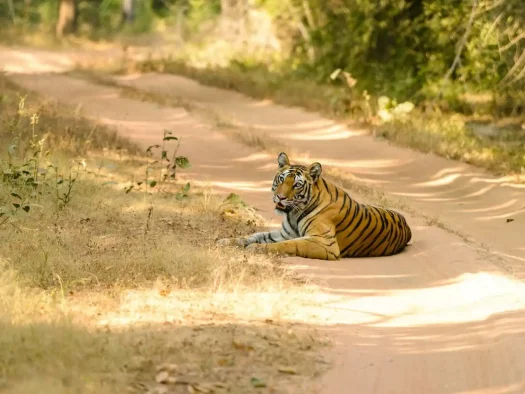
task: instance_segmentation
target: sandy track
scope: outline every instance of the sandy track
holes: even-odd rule
[[[357,179],[407,201],[413,208],[430,216],[439,218],[447,227],[482,243],[489,248],[494,256],[501,259],[514,276],[525,280],[525,184],[516,184],[513,177],[496,177],[474,166],[394,146],[385,141],[375,140],[361,131],[352,129],[311,112],[250,99],[238,93],[205,86],[184,77],[152,73],[143,75],[116,77],[119,83],[154,92],[179,96],[201,104],[232,118],[239,124],[248,127],[250,132],[281,141],[303,155],[340,170],[350,179]],[[507,218],[515,219],[508,223]]]
[[[448,393],[525,393],[525,284],[513,280],[492,261],[492,256],[467,244],[459,237],[442,229],[426,225],[423,220],[407,215],[414,232],[414,244],[400,255],[386,258],[345,260],[334,262],[289,259],[296,269],[315,278],[327,290],[341,297],[325,306],[327,329],[336,341],[334,368],[320,380],[317,392],[325,394],[393,393],[397,394]],[[39,76],[14,76],[15,81],[27,87],[75,106],[81,104],[83,113],[118,128],[120,132],[145,145],[157,143],[166,127],[184,139],[181,152],[189,156],[193,163],[191,177],[210,181],[217,190],[240,192],[245,200],[259,208],[266,218],[273,219],[270,186],[275,169],[275,158],[266,156],[228,139],[205,122],[181,109],[165,108],[119,97],[118,90],[63,76],[43,75]],[[280,138],[288,138],[287,143],[309,151],[312,158],[332,165],[324,159],[347,160],[343,164],[364,179],[388,178],[392,188],[418,189],[415,180],[433,178],[439,159],[393,148],[386,144],[375,145],[368,137],[358,136],[336,125],[322,124],[318,117],[291,108],[287,118],[279,108],[245,99],[241,102],[229,101],[229,92],[206,89],[183,79],[180,86],[161,78],[159,84],[180,96],[201,102],[208,96],[207,104],[227,113],[224,105],[230,105],[228,113],[244,113],[243,121]],[[507,202],[520,198],[521,189],[500,185],[464,201],[480,208],[497,209],[483,200],[495,189]],[[478,234],[491,233],[496,242],[488,245],[499,251],[507,242],[510,248],[519,247],[515,233],[506,226],[481,229]],[[448,211],[447,201],[431,201],[417,198],[409,201],[427,213]],[[454,167],[461,181],[479,177],[480,171],[457,163],[447,161],[438,171]],[[466,229],[484,227],[484,222],[452,214],[446,224],[463,223]],[[455,185],[442,186],[438,184],[439,191],[465,197]],[[333,151],[313,151],[332,144]],[[485,241],[473,231],[467,233],[476,240]],[[152,77],[141,88],[153,88]],[[396,168],[389,160],[399,155]],[[308,141],[307,135],[326,137]],[[335,138],[341,132],[348,141]],[[376,162],[375,166],[366,165],[364,160]],[[422,187],[437,194],[431,185]],[[428,204],[435,210],[425,211]],[[307,133],[299,134],[302,126]],[[335,129],[323,132],[327,126]],[[492,179],[485,174],[482,179]]]

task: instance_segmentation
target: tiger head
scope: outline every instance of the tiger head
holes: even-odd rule
[[[272,187],[273,197],[273,202],[276,204],[275,209],[278,214],[287,213],[293,210],[300,210],[305,207],[312,197],[312,191],[322,172],[322,168],[320,163],[313,163],[308,167],[300,165],[291,165],[285,152],[281,152],[278,157],[278,171],[274,179]]]

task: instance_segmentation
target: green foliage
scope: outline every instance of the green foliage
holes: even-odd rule
[[[199,27],[204,23],[216,17],[220,14],[220,0],[188,0],[187,8],[188,18],[187,22],[190,30],[190,32],[196,32]]]
[[[450,109],[465,112],[477,112],[465,100],[464,95],[486,93],[492,96],[490,112],[494,114],[519,114],[525,112],[525,29],[525,17],[522,0],[382,0],[374,2],[367,0],[230,0],[227,6],[245,10],[249,7],[266,12],[272,19],[276,35],[283,44],[283,52],[273,56],[246,49],[231,64],[241,71],[254,73],[256,68],[272,70],[268,75],[283,74],[282,80],[306,80],[321,84],[330,83],[329,77],[335,69],[345,70],[357,82],[350,90],[343,79],[338,78],[331,83],[340,89],[334,97],[334,107],[367,95],[374,97],[387,96],[402,102],[407,100],[418,104],[428,102],[444,104]],[[130,33],[145,32],[153,29],[158,18],[163,18],[171,25],[181,22],[189,39],[217,33],[213,28],[222,12],[220,0],[152,0],[136,2],[136,21],[124,30]],[[121,0],[79,0],[79,34],[86,34],[92,38],[110,36],[120,30]],[[57,18],[58,0],[13,1],[15,23],[38,29],[42,27],[52,31]],[[5,26],[10,25],[12,14],[6,1],[0,4],[0,18]],[[249,33],[258,40],[260,33],[255,24]],[[281,82],[279,77],[266,81],[270,86]],[[181,9],[184,21],[178,21]],[[214,37],[220,42],[222,37]]]
[[[15,25],[21,34],[33,32],[45,32],[54,34],[54,28],[57,20],[60,0],[44,0],[18,1],[14,0],[14,22],[12,19],[11,14],[6,2],[0,2],[0,21],[4,27]],[[92,39],[109,38],[114,34],[121,30],[121,0],[78,0],[78,29],[77,34]],[[125,31],[129,33],[139,33],[151,31],[154,26],[156,16],[151,1],[135,1],[135,21],[128,26],[123,26]]]
[[[230,204],[235,207],[239,206],[243,207],[247,207],[246,203],[245,203],[239,195],[235,193],[231,193],[224,199],[224,203]]]
[[[256,3],[272,16],[276,25],[291,41],[292,49],[285,64],[296,77],[326,84],[334,70],[345,70],[357,81],[350,99],[358,98],[364,92],[376,97],[385,95],[400,101],[408,100],[418,103],[443,99],[453,110],[472,111],[464,100],[463,94],[487,92],[493,96],[492,111],[496,113],[509,114],[523,113],[525,98],[525,55],[523,49],[525,44],[523,3],[519,0],[464,0],[460,1],[438,0],[383,0],[376,2],[365,0],[307,0],[260,0]],[[344,79],[336,79],[335,84],[346,88]],[[460,45],[465,38],[465,46]]]
[[[55,199],[57,211],[62,210],[72,201],[74,186],[78,176],[81,163],[79,163],[75,175],[69,167],[68,175],[64,176],[62,171],[49,161],[50,151],[43,152],[44,139],[39,136],[36,129],[40,117],[35,113],[29,113],[25,108],[25,96],[19,101],[18,115],[8,126],[8,131],[12,133],[18,130],[20,125],[25,118],[29,118],[30,122],[32,135],[26,147],[22,142],[23,137],[20,133],[7,147],[7,159],[0,159],[0,227],[19,214],[30,213],[31,207],[39,206],[39,200],[48,194]]]
[[[175,184],[178,169],[186,169],[191,167],[188,157],[177,155],[181,140],[173,135],[172,131],[165,129],[161,145],[157,144],[148,147],[146,151],[148,158],[148,162],[146,168],[144,180],[139,181],[125,188],[125,192],[129,193],[133,190],[143,190],[145,195],[150,194],[155,188],[160,192],[162,188],[171,182]],[[176,198],[180,200],[187,197],[190,189],[190,184],[186,183],[179,192],[175,193]],[[171,160],[168,156],[168,149],[166,143],[171,141],[176,141],[176,145],[173,151]],[[154,155],[154,150],[160,148],[160,160],[154,160],[150,161]],[[152,174],[158,171],[158,179],[152,178]]]

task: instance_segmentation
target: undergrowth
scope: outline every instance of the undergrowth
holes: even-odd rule
[[[82,118],[78,112],[24,91],[0,75],[0,147],[0,332],[0,391],[8,393],[111,393],[123,391],[142,393],[152,390],[182,389],[186,392],[197,391],[244,393],[254,389],[254,382],[275,390],[290,384],[299,387],[324,369],[315,351],[327,343],[309,330],[294,332],[281,316],[291,321],[299,295],[311,292],[295,281],[280,265],[267,256],[214,247],[217,236],[236,236],[255,231],[263,225],[259,217],[234,194],[225,199],[205,187],[195,188],[184,176],[184,169],[191,165],[191,157],[178,156],[176,131],[165,131],[164,138],[145,152],[117,134]],[[178,382],[161,380],[157,374],[166,362]]]
[[[257,99],[270,99],[279,104],[298,106],[359,127],[366,126],[375,137],[387,139],[395,144],[469,163],[500,173],[521,174],[525,164],[525,136],[524,131],[525,120],[522,116],[498,117],[489,103],[474,100],[461,102],[457,109],[441,99],[423,103],[396,118],[396,108],[403,107],[387,97],[371,97],[366,91],[361,93],[353,87],[357,81],[340,69],[333,74],[333,79],[344,81],[335,85],[332,80],[321,82],[279,68],[275,69],[254,65],[249,66],[234,61],[227,67],[199,65],[194,67],[189,61],[178,59],[150,60],[137,63],[129,60],[126,72],[134,71],[171,73],[186,76],[208,85],[237,91]],[[386,106],[381,101],[389,102]],[[454,111],[461,110],[464,114]]]
[[[443,115],[439,113],[425,114],[418,111],[406,119],[397,119],[374,127],[374,135],[379,138],[384,138],[398,145],[436,154],[443,157],[472,164],[479,167],[485,168],[498,175],[514,174],[518,176],[517,180],[521,182],[519,176],[525,173],[525,123],[513,122],[500,127],[485,121],[474,121],[462,115]]]
[[[190,182],[180,182],[177,172],[191,166],[188,158],[177,154],[178,138],[167,130],[159,144],[150,147],[143,153],[126,140],[82,119],[74,113],[59,116],[60,107],[55,103],[42,103],[29,109],[23,95],[17,104],[5,102],[3,109],[2,145],[7,147],[0,162],[2,187],[0,221],[5,242],[0,247],[0,254],[8,259],[26,283],[44,288],[80,282],[100,285],[141,283],[164,275],[184,282],[207,283],[206,264],[213,278],[220,264],[208,265],[206,260],[219,253],[212,246],[218,231],[246,232],[254,230],[260,221],[256,215],[246,210],[240,223],[230,219],[226,213],[238,207],[205,189],[190,192]],[[189,259],[194,258],[194,265],[177,256],[177,251],[187,248],[193,251],[183,250],[182,255]],[[194,247],[193,241],[199,237],[203,242]],[[192,242],[181,246],[189,237]]]

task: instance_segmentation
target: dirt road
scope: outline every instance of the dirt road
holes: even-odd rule
[[[402,254],[387,258],[344,260],[337,262],[316,261],[294,258],[289,260],[295,269],[317,280],[327,292],[338,294],[338,300],[325,305],[326,329],[336,341],[333,369],[321,378],[314,391],[325,394],[398,394],[471,393],[482,394],[525,393],[525,284],[518,280],[524,271],[525,245],[523,241],[525,190],[506,179],[498,179],[470,166],[391,146],[311,113],[254,101],[235,93],[204,87],[184,78],[169,76],[147,75],[119,80],[141,89],[172,94],[208,107],[219,113],[228,115],[250,128],[245,132],[262,133],[293,147],[300,155],[290,159],[320,161],[327,168],[339,168],[341,177],[356,177],[395,196],[402,196],[411,212],[406,216],[414,232],[414,244]],[[145,145],[157,144],[165,127],[184,139],[181,152],[192,158],[193,166],[190,177],[211,183],[216,190],[237,192],[248,202],[260,209],[264,217],[275,222],[270,187],[276,165],[276,158],[229,139],[206,120],[181,108],[163,108],[153,104],[119,97],[119,90],[60,75],[19,75],[12,75],[17,83],[75,106],[80,105],[84,114],[116,127],[120,132]],[[443,219],[446,228],[429,225],[418,213]],[[368,196],[352,194],[357,200],[366,201]],[[516,219],[507,224],[506,218]]]

